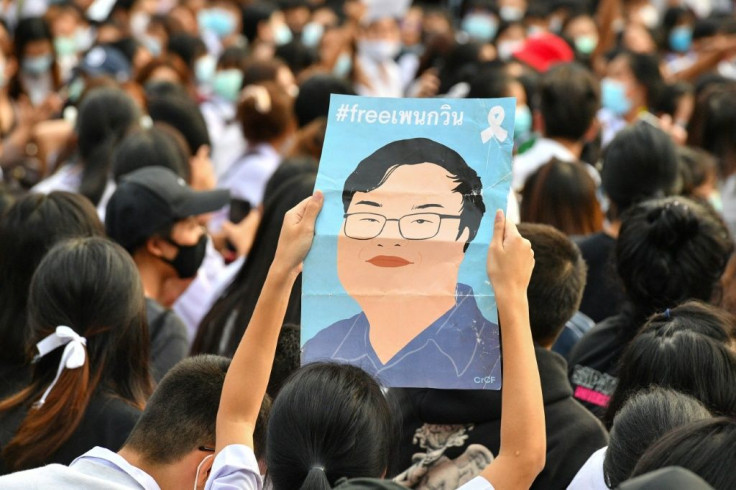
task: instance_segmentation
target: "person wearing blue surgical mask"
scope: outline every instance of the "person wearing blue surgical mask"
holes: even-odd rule
[[[209,55],[201,57],[195,61],[195,76],[200,87],[200,93],[205,93],[207,98],[199,106],[207,126],[211,142],[211,159],[218,177],[223,174],[232,163],[246,152],[246,143],[237,121],[237,105],[244,82],[244,74],[242,68],[247,57],[247,52],[244,48],[230,47],[225,49],[220,58],[213,63],[214,58]],[[206,92],[201,91],[202,84],[207,84]]]
[[[663,31],[662,47],[665,52],[664,57],[665,65],[668,71],[674,74],[690,68],[697,61],[698,57],[693,47],[693,25],[695,21],[695,16],[688,9],[680,7],[673,7],[667,9],[663,17],[662,25]]]
[[[492,41],[496,35],[498,27],[498,22],[497,18],[493,13],[486,11],[470,11],[463,19],[461,23],[461,28],[472,40],[485,43]]]
[[[52,34],[46,21],[39,17],[22,19],[16,28],[14,41],[16,53],[20,68],[16,76],[11,83],[11,96],[17,98],[22,94],[28,97],[32,105],[39,106],[48,100],[60,88],[61,84],[59,69],[56,63]]]
[[[564,25],[563,32],[564,37],[571,40],[576,53],[576,57],[580,60],[588,61],[597,48],[599,40],[599,34],[597,25],[593,17],[586,13],[570,17]]]
[[[499,0],[498,3],[499,11],[499,15],[502,21],[507,22],[517,22],[523,19],[527,9],[527,0]]]
[[[228,11],[219,7],[209,7],[200,10],[197,15],[197,20],[200,31],[210,32],[217,36],[217,38],[222,39],[226,38],[234,33],[236,28],[236,22],[234,17],[230,15]]]
[[[647,113],[650,107],[654,106],[664,87],[664,82],[660,71],[658,58],[651,55],[624,52],[613,58],[608,64],[606,71],[606,75],[601,82],[601,101],[602,109],[599,115],[603,132],[602,145],[606,146],[621,129],[634,122]]]

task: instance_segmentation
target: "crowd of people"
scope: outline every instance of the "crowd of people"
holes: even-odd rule
[[[299,489],[356,488],[477,489],[736,488],[736,338],[736,8],[730,0],[487,0],[391,2],[359,0],[0,0],[0,476],[0,489]],[[358,367],[319,360],[300,366],[301,270],[324,198],[315,181],[324,142],[330,94],[388,97],[515,98],[514,153],[506,211],[486,210],[495,218],[486,271],[498,305],[504,387],[499,391],[388,387]]]

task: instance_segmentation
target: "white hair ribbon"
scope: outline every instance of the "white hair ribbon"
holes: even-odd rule
[[[508,131],[501,126],[505,118],[505,112],[502,106],[494,106],[489,110],[488,119],[489,127],[482,131],[481,134],[482,143],[487,143],[493,136],[500,142],[504,142],[508,135]]]
[[[269,113],[271,109],[271,98],[267,89],[260,85],[249,85],[243,89],[241,96],[241,100],[246,100],[252,97],[255,101],[255,110],[261,114]]]
[[[57,326],[55,332],[51,334],[36,344],[38,354],[34,357],[33,362],[36,362],[51,352],[62,346],[65,346],[55,378],[38,401],[34,405],[35,408],[40,408],[45,402],[50,392],[57,382],[61,374],[64,369],[77,369],[84,365],[86,357],[86,339],[78,334],[68,326]]]

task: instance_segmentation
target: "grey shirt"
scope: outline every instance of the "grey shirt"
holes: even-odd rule
[[[152,374],[156,382],[160,381],[167,372],[177,363],[188,355],[189,347],[187,328],[183,321],[173,310],[167,309],[151,298],[146,298],[146,306],[151,346],[151,362]]]

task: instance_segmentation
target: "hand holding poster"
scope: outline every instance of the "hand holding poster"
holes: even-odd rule
[[[384,386],[471,389],[499,389],[501,385],[500,345],[495,298],[485,268],[488,245],[491,239],[495,209],[505,209],[510,185],[515,99],[388,99],[332,95],[327,131],[316,187],[325,193],[325,203],[318,221],[313,246],[304,264],[302,314],[302,363],[327,360],[357,365],[377,378]]]

